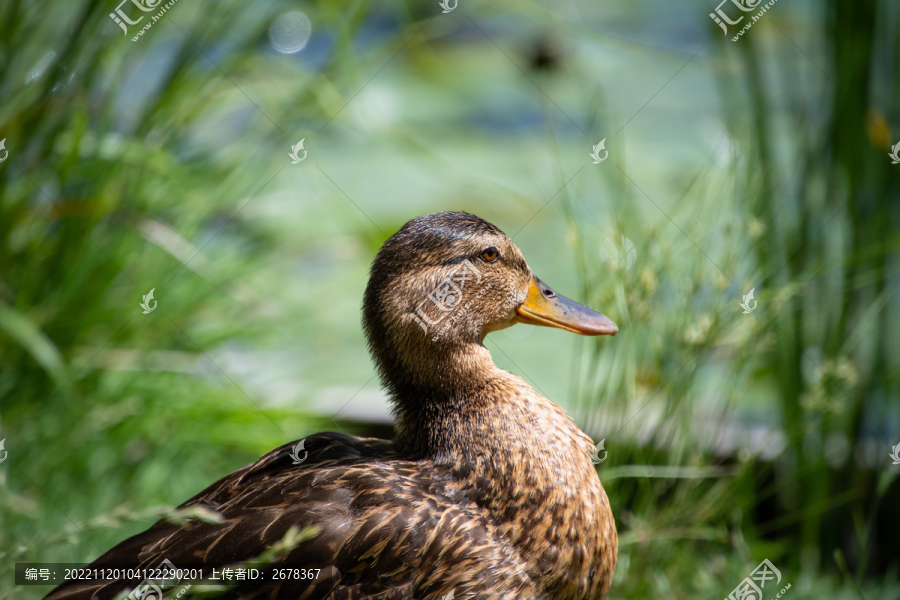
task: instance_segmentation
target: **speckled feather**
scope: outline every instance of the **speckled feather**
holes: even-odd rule
[[[437,600],[453,592],[455,598],[590,600],[605,598],[616,562],[617,535],[608,501],[589,457],[594,445],[555,404],[533,391],[523,380],[496,367],[482,344],[485,333],[505,326],[510,307],[520,305],[531,271],[511,241],[491,224],[465,213],[443,213],[413,220],[387,242],[374,263],[364,305],[364,321],[369,345],[395,407],[398,434],[393,442],[326,433],[306,437],[307,460],[294,466],[289,443],[217,482],[181,506],[202,505],[225,516],[224,523],[189,522],[185,529],[164,521],[116,546],[93,563],[155,567],[165,558],[176,564],[224,565],[254,558],[283,537],[291,526],[317,526],[320,532],[278,560],[285,566],[322,569],[318,586],[255,585],[226,592],[222,598],[395,599]],[[486,243],[500,248],[504,265],[479,265],[483,284],[490,291],[437,342],[429,341],[409,315],[423,296],[464,258],[474,261]],[[63,585],[48,596],[48,600],[110,598],[126,587],[122,581],[102,587]]]

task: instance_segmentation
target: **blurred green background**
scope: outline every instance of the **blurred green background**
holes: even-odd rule
[[[517,242],[536,274],[561,292],[604,312],[620,325],[619,336],[596,340],[524,325],[493,334],[485,341],[496,361],[561,405],[596,442],[604,438],[609,458],[598,466],[620,532],[619,561],[610,598],[724,598],[766,557],[780,570],[790,598],[897,599],[900,595],[900,469],[888,455],[900,439],[898,272],[900,169],[887,155],[900,139],[900,5],[889,0],[779,1],[735,43],[711,20],[716,0],[608,2],[461,1],[451,13],[430,2],[180,0],[134,42],[147,18],[124,34],[111,17],[116,1],[4,1],[0,6],[0,135],[9,154],[0,165],[0,434],[9,456],[0,464],[0,598],[40,598],[49,588],[14,586],[14,562],[89,561],[226,474],[281,444],[324,430],[390,437],[390,414],[361,337],[359,310],[369,264],[381,243],[411,217],[443,210],[468,210],[496,224]],[[287,154],[303,138],[308,157],[296,165]],[[146,315],[138,305],[152,288],[159,307]],[[597,165],[587,155],[603,139],[609,156]],[[759,306],[745,315],[739,305],[752,288]],[[130,2],[121,8],[132,20],[142,13]]]

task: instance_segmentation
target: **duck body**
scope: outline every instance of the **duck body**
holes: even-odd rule
[[[229,474],[181,506],[203,506],[224,516],[219,524],[191,520],[184,527],[163,521],[113,548],[93,563],[151,568],[167,559],[176,566],[221,566],[254,559],[280,541],[292,527],[315,527],[314,535],[277,559],[279,566],[322,570],[314,585],[246,582],[220,596],[226,598],[436,600],[447,598],[590,600],[605,598],[616,562],[617,536],[609,503],[590,458],[593,443],[556,404],[533,391],[523,380],[496,367],[482,343],[485,334],[516,322],[554,319],[573,310],[534,277],[509,240],[493,226],[466,213],[443,213],[414,220],[388,241],[374,264],[364,306],[364,325],[372,354],[394,403],[398,432],[393,442],[326,432],[305,438],[307,457],[300,465],[290,456],[296,441],[273,450],[253,464]],[[407,287],[418,279],[423,290],[453,278],[461,263],[454,258],[470,246],[480,251],[486,244],[509,263],[503,270],[490,268],[499,258],[483,263],[470,262],[485,293],[438,338],[423,335],[421,321],[413,316],[422,294]],[[129,582],[62,585],[47,597],[53,600],[115,597]],[[585,314],[581,322],[561,320],[554,326],[614,332],[614,326]],[[417,225],[430,228],[441,241],[438,252],[416,231]],[[471,280],[458,281],[457,292],[472,295]],[[409,255],[428,276],[410,274]],[[557,313],[541,303],[544,298],[557,303]]]

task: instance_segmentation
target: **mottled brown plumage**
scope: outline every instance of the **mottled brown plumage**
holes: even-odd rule
[[[557,295],[534,277],[515,245],[495,226],[466,213],[442,213],[413,219],[385,243],[374,262],[364,301],[363,320],[371,352],[396,410],[397,432],[394,442],[326,433],[305,437],[306,460],[296,466],[290,455],[294,442],[271,451],[255,463],[224,477],[182,506],[202,505],[225,516],[222,523],[189,522],[185,528],[163,521],[113,548],[93,563],[154,567],[166,558],[175,565],[224,565],[252,559],[283,538],[291,526],[316,526],[320,532],[278,560],[284,565],[323,569],[318,586],[245,585],[225,593],[226,598],[395,599],[437,600],[453,593],[454,598],[593,600],[606,596],[616,562],[617,536],[609,504],[590,459],[593,442],[556,406],[517,377],[496,367],[482,342],[486,334],[519,322],[553,326],[591,335],[616,333],[615,325],[600,315]],[[110,598],[127,586],[121,581],[104,585],[64,585],[53,591],[48,600]]]

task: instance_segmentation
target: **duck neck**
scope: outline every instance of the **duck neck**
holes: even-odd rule
[[[398,364],[384,372],[383,377],[393,399],[397,424],[396,446],[406,455],[418,458],[433,457],[453,451],[454,432],[461,433],[467,420],[476,420],[489,406],[491,385],[508,374],[496,367],[487,349],[479,342],[461,344],[445,344],[432,348],[412,350],[408,353],[400,353]]]
[[[571,455],[574,464],[591,463],[587,460],[592,446],[588,437],[582,433],[557,405],[537,393],[520,378],[496,367],[488,350],[480,342],[441,347],[436,353],[420,349],[411,355],[414,359],[402,360],[404,352],[398,353],[406,368],[393,368],[384,377],[392,396],[397,426],[395,445],[402,454],[413,459],[426,458],[464,468],[466,464],[477,466],[486,450],[495,456],[529,455],[550,438],[556,438],[555,449]],[[590,474],[595,478],[595,471],[590,467]],[[495,467],[505,461],[495,461]]]

